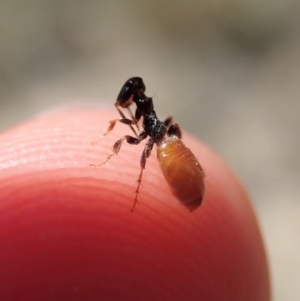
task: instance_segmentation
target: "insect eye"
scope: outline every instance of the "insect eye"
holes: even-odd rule
[[[118,96],[117,101],[117,102],[121,104],[129,100],[129,99],[133,93],[133,82],[129,81],[131,82],[127,82],[122,88]]]
[[[117,99],[116,103],[120,106],[124,108],[129,106],[135,98],[135,97],[141,95],[139,94],[143,94],[146,88],[144,84],[142,79],[139,77],[133,77],[126,81],[121,90],[117,98]]]

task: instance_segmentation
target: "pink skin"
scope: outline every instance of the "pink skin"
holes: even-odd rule
[[[0,135],[0,300],[73,300],[190,300],[217,301],[221,300],[270,301],[270,288],[267,261],[261,234],[248,197],[238,181],[223,161],[207,147],[194,138],[184,134],[183,141],[194,153],[202,165],[207,175],[204,202],[197,210],[191,213],[173,197],[160,171],[156,158],[156,146],[147,162],[136,208],[131,212],[139,171],[139,161],[144,145],[132,146],[124,142],[119,154],[99,169],[89,167],[89,163],[102,163],[115,141],[124,134],[131,134],[129,127],[117,123],[115,130],[95,146],[90,143],[98,139],[108,126],[108,121],[117,117],[117,112],[89,111],[71,111],[36,118]]]

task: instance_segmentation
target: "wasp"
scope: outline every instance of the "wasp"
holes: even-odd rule
[[[157,157],[161,170],[172,193],[177,199],[191,211],[193,211],[201,205],[205,189],[204,180],[205,174],[200,164],[195,156],[190,149],[185,146],[181,139],[182,135],[179,125],[173,122],[172,116],[167,117],[164,121],[159,120],[154,110],[153,99],[145,95],[146,87],[141,77],[132,77],[126,81],[118,95],[115,105],[120,117],[110,121],[110,124],[107,130],[100,139],[104,137],[112,131],[118,121],[129,126],[133,132],[135,136],[125,135],[115,142],[112,149],[112,153],[100,164],[90,164],[91,167],[100,167],[114,156],[118,154],[124,141],[130,144],[137,145],[149,137],[142,154],[140,161],[140,171],[137,182],[134,201],[131,211],[135,209],[145,167],[147,159],[150,155],[155,143],[157,147]],[[134,116],[129,107],[135,103],[137,105]],[[129,114],[130,118],[126,117],[121,109],[127,109]],[[143,118],[141,131],[137,124]]]

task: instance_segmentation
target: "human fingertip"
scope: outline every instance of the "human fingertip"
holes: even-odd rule
[[[270,301],[270,286],[266,253],[256,217],[248,197],[238,180],[222,159],[208,147],[189,135],[184,136],[183,141],[197,157],[207,175],[204,181],[206,189],[202,205],[191,213],[173,196],[159,168],[155,155],[149,157],[137,203],[132,213],[137,178],[140,171],[139,158],[144,146],[123,145],[122,151],[107,164],[98,169],[89,168],[90,164],[101,163],[106,157],[115,141],[124,134],[124,128],[118,127],[95,147],[91,145],[107,128],[109,120],[114,118],[114,113],[106,111],[77,110],[57,113],[36,118],[1,135],[0,164],[2,168],[0,178],[0,241],[6,242],[0,245],[0,300],[58,300],[114,299],[125,300],[245,300]]]

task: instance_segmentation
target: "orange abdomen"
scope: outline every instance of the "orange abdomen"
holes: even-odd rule
[[[173,136],[164,140],[157,148],[157,157],[163,174],[174,196],[183,204],[188,207],[190,211],[192,211],[199,207],[202,201],[205,189],[204,184],[204,179],[205,175],[201,166],[194,155],[183,143],[179,138]]]

